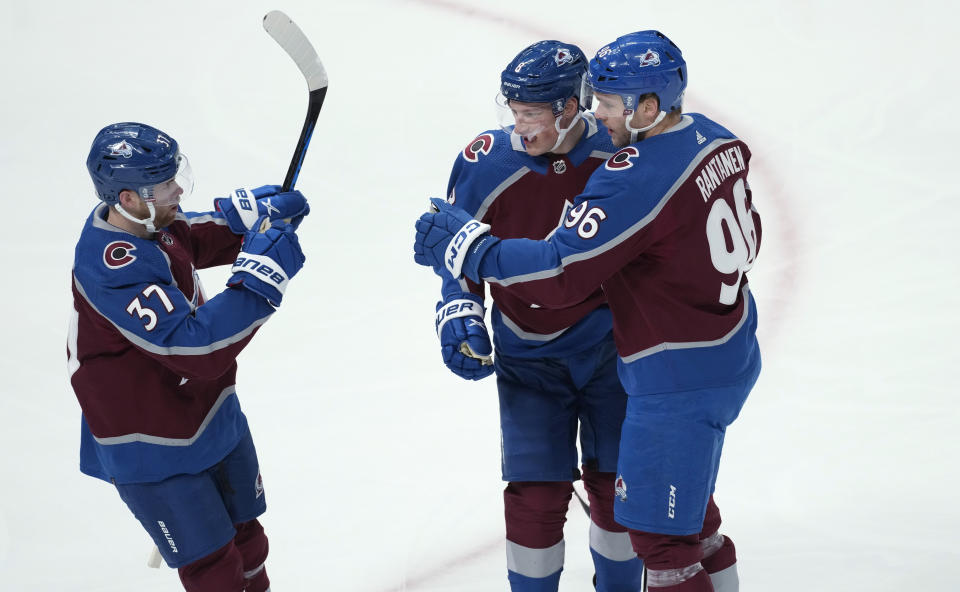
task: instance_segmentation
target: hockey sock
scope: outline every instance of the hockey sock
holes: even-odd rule
[[[685,535],[674,535],[645,532],[630,529],[629,535],[635,551],[644,561],[647,568],[647,584],[650,592],[714,592],[710,579],[700,562],[702,554],[699,534]]]
[[[227,545],[200,559],[178,569],[179,576],[186,592],[206,592],[212,590],[227,592],[243,592],[246,586],[246,581],[243,576],[242,558],[238,549],[231,540]]]
[[[732,540],[719,533],[714,534],[702,540],[700,544],[703,551],[703,557],[701,563],[710,576],[713,585],[716,592],[739,592],[739,582],[736,564],[736,551]]]
[[[573,490],[571,482],[524,482],[508,484],[504,491],[504,500],[507,542],[508,578],[513,592],[557,592],[564,559],[563,526],[566,520],[566,512]]]
[[[634,554],[630,559],[620,561],[612,559],[596,550],[595,546],[592,541],[590,550],[593,560],[596,577],[595,585],[598,592],[637,592],[641,589],[642,583],[643,563]],[[591,539],[595,536],[591,530]]]
[[[234,538],[234,542],[243,559],[244,577],[246,581],[246,592],[266,592],[270,585],[265,566],[265,562],[269,548],[268,541],[261,524],[255,519],[250,521],[235,525],[237,532]]]
[[[615,474],[608,472],[597,472],[583,466],[583,480],[590,502],[590,549],[595,568],[596,578],[596,588],[598,592],[636,592],[641,589],[643,564],[634,551],[625,528],[617,524],[614,519]]]
[[[739,581],[736,563],[736,550],[732,540],[718,532],[721,521],[720,512],[711,495],[709,500],[705,516],[703,530],[700,534],[700,543],[702,554],[701,564],[710,577],[714,587],[715,592],[739,592]]]
[[[649,592],[714,592],[710,577],[698,563],[683,569],[657,570],[648,569],[647,583]]]

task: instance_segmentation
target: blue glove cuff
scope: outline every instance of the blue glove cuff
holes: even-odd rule
[[[479,269],[484,258],[488,251],[499,243],[501,239],[489,234],[485,234],[475,241],[466,256],[462,269],[462,274],[475,282],[480,283],[482,278]]]
[[[467,258],[471,245],[484,235],[489,233],[491,226],[476,220],[468,220],[452,238],[447,246],[444,259],[445,266],[454,278],[461,277],[463,265]]]
[[[485,311],[478,297],[471,294],[439,304],[436,315],[435,326],[438,337],[440,336],[444,325],[449,321],[455,318],[459,318],[469,316],[477,316],[483,319],[485,315]]]
[[[215,200],[215,208],[222,213],[232,231],[237,234],[243,234],[252,228],[260,216],[256,201],[255,190],[244,188],[238,188],[232,192],[228,198],[219,198]]]
[[[235,286],[241,284],[246,288],[264,297],[274,306],[279,306],[281,302],[289,280],[281,265],[271,258],[261,254],[253,254],[241,252],[231,268],[232,275],[226,285]]]

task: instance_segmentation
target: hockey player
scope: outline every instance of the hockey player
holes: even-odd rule
[[[545,241],[503,240],[490,234],[488,227],[461,210],[434,198],[436,212],[424,214],[416,224],[415,260],[423,265],[444,266],[455,276],[483,280],[531,303],[560,308],[579,302],[602,286],[610,306],[619,358],[619,374],[629,396],[620,445],[615,516],[618,523],[628,527],[633,547],[646,564],[650,591],[677,592],[737,591],[738,583],[733,542],[719,533],[720,514],[712,498],[726,426],[733,422],[760,372],[761,362],[756,336],[757,310],[744,273],[751,268],[760,244],[760,222],[746,178],[751,153],[743,141],[702,114],[682,114],[682,100],[687,80],[685,63],[677,46],[656,30],[628,34],[601,48],[590,63],[588,77],[597,99],[596,117],[605,124],[615,144],[624,147],[595,171],[554,235]]]
[[[81,471],[114,484],[120,496],[153,539],[166,563],[177,570],[186,591],[266,591],[270,584],[264,566],[269,544],[257,517],[265,511],[265,497],[253,442],[235,390],[236,357],[281,302],[288,281],[302,266],[304,259],[294,229],[310,209],[300,192],[277,193],[279,186],[236,191],[228,198],[217,200],[217,211],[201,213],[182,212],[178,203],[193,188],[186,159],[173,137],[143,123],[120,123],[107,126],[95,136],[86,164],[101,202],[88,217],[76,247],[73,277],[74,306],[68,345],[70,380],[81,407]],[[233,263],[227,290],[207,300],[195,270]],[[277,221],[264,232],[257,232],[265,221]]]
[[[462,378],[481,379],[496,371],[502,435],[502,476],[508,484],[504,492],[508,577],[513,592],[557,590],[564,561],[563,527],[575,480],[579,478],[576,440],[579,421],[583,479],[591,504],[590,548],[595,567],[597,589],[606,592],[635,592],[641,589],[642,564],[633,553],[626,530],[613,521],[614,481],[620,432],[627,397],[618,379],[609,308],[600,289],[595,289],[557,309],[540,308],[537,299],[519,297],[492,283],[492,326],[497,355],[491,366],[492,346],[484,323],[484,286],[441,270],[443,300],[437,303],[436,325],[445,364]],[[605,130],[582,106],[587,59],[576,45],[551,40],[537,42],[521,51],[502,71],[499,101],[502,128],[481,133],[457,156],[448,185],[448,199],[491,227],[500,236],[542,239],[553,233],[592,172],[616,151]]]

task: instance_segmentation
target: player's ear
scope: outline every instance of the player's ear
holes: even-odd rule
[[[644,114],[656,116],[659,112],[659,99],[654,93],[650,93],[641,101],[641,109],[644,113]]]
[[[570,97],[566,102],[564,107],[563,114],[563,118],[571,118],[575,116],[579,108],[579,102],[576,97]]]
[[[136,192],[129,190],[122,190],[118,196],[119,203],[127,210],[133,209],[137,207],[140,199]]]

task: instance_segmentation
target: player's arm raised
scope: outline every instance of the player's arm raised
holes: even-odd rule
[[[211,378],[219,376],[228,368],[256,331],[269,317],[279,304],[288,280],[303,266],[303,256],[292,230],[272,229],[264,234],[250,232],[236,263],[227,289],[199,306],[188,299],[162,267],[150,265],[147,257],[134,261],[116,285],[76,272],[75,280],[78,291],[102,317],[135,346],[184,378]]]
[[[502,240],[489,234],[488,229],[462,211],[440,200],[432,200],[435,211],[424,214],[416,223],[415,260],[422,265],[443,266],[452,274],[499,284],[527,300],[548,307],[562,307],[580,302],[635,254],[638,247],[637,237],[627,229],[619,228],[607,212],[615,208],[616,199],[592,200],[587,196],[580,196],[561,227],[547,242],[522,239]]]

